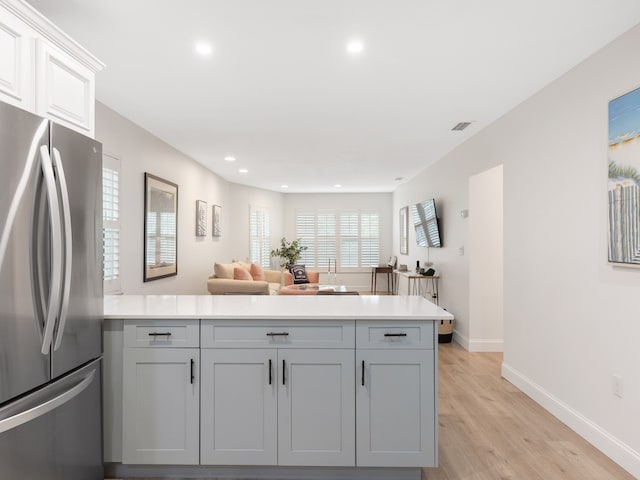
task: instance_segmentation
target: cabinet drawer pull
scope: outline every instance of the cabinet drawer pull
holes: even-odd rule
[[[272,361],[273,360],[269,359],[269,364],[268,368],[269,372],[268,379],[269,377],[269,385],[273,384],[272,383]]]
[[[384,336],[387,337],[405,337],[408,335],[405,333],[385,333]]]
[[[290,334],[287,332],[270,332],[266,333],[266,336],[287,336]]]
[[[282,377],[283,381],[283,385],[286,385],[285,375],[286,369],[286,362],[284,358],[283,360],[283,373]]]
[[[170,332],[151,332],[147,335],[154,337],[162,336],[166,336],[168,337],[172,335],[172,333]]]
[[[196,360],[192,359],[190,361],[190,371],[191,379],[190,383],[193,384],[195,380],[195,361]]]
[[[365,362],[366,361],[362,360],[362,368],[361,381],[363,387],[365,384]]]

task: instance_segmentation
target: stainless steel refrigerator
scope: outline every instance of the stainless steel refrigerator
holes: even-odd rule
[[[102,186],[101,143],[32,114],[0,102],[0,479],[41,480],[90,480],[103,478],[101,407],[101,380],[103,291],[102,286]]]

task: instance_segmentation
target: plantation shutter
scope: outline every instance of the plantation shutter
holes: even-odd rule
[[[305,212],[297,212],[296,217],[296,238],[300,240],[300,245],[308,247],[302,253],[299,263],[311,267],[315,267],[315,260],[316,250],[315,246],[316,220],[315,212],[311,211]]]
[[[359,266],[358,246],[359,235],[358,212],[344,212],[340,214],[340,267],[346,268]]]
[[[252,262],[257,264],[264,268],[270,268],[270,214],[269,209],[262,207],[250,207],[250,238],[251,258]]]
[[[120,222],[119,209],[120,187],[120,162],[118,159],[105,154],[103,157],[102,180],[103,204],[103,271],[104,293],[114,293],[121,290],[119,264]]]
[[[324,269],[329,267],[329,262],[333,262],[336,257],[336,214],[332,211],[318,212],[317,221],[317,233],[316,237],[317,247],[317,252],[314,266],[318,268]]]
[[[309,247],[307,251],[303,252],[300,263],[323,270],[328,269],[329,261],[333,270],[336,259],[339,267],[348,269],[361,268],[366,268],[379,265],[380,259],[380,228],[379,213],[373,210],[363,211],[353,211],[319,210],[317,211],[302,211],[296,212],[296,238],[300,239],[302,244]]]
[[[360,233],[360,266],[365,267],[374,266],[378,266],[380,262],[380,238],[379,215],[377,212],[361,212],[360,219],[361,230]]]

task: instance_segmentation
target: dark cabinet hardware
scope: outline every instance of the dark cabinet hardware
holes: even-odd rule
[[[190,383],[193,384],[195,380],[195,361],[196,360],[192,359],[190,361],[190,371],[191,379]]]
[[[387,337],[405,337],[408,335],[405,333],[385,333],[384,336]]]
[[[285,377],[286,371],[286,362],[283,358],[283,363],[282,361],[283,367],[283,372],[282,377],[283,385],[287,384],[286,383]]]
[[[265,334],[268,336],[287,336],[290,334],[287,332],[269,332]]]
[[[269,372],[269,385],[273,384],[272,383],[272,361],[273,360],[269,359],[269,364],[268,368]]]
[[[147,335],[154,337],[160,336],[164,336],[168,337],[172,335],[172,333],[170,332],[151,332]]]
[[[365,362],[366,361],[362,360],[362,368],[361,381],[363,387],[365,384]]]

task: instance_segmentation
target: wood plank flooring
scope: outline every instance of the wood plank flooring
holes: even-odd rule
[[[456,344],[441,344],[439,350],[439,468],[423,469],[422,480],[634,480],[632,476],[500,376],[502,353],[469,353]]]
[[[456,344],[441,344],[439,350],[439,468],[423,469],[423,480],[494,480],[499,479],[542,480],[633,480],[632,476],[500,376],[502,353],[469,353]]]

